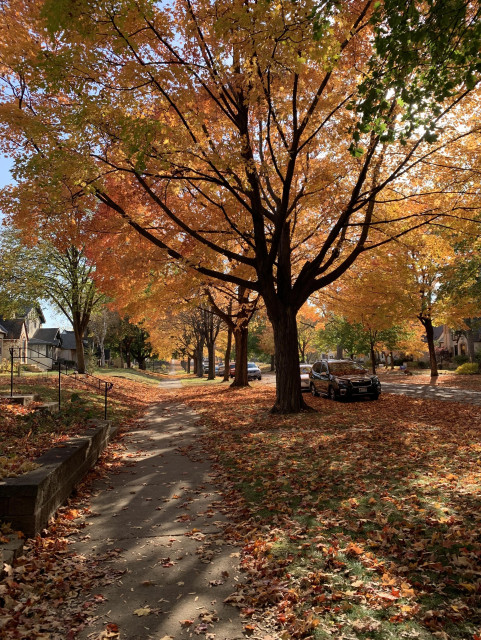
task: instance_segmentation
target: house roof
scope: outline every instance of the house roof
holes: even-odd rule
[[[39,305],[30,305],[25,307],[18,312],[18,316],[21,318],[26,318],[29,313],[34,309],[37,311],[41,324],[45,324],[46,320],[44,315]]]
[[[439,340],[442,336],[444,327],[442,324],[441,326],[435,327],[433,329],[433,334],[434,340]]]
[[[22,332],[23,327],[24,329],[25,323],[23,319],[6,320],[2,319],[1,321],[1,325],[6,331],[6,339],[13,340],[17,340],[21,338]]]
[[[55,346],[59,346],[61,343],[61,339],[60,332],[59,328],[39,328],[35,333],[31,339],[29,340],[29,344],[49,344]]]
[[[6,335],[8,334],[7,329],[5,329],[2,325],[1,323],[0,326],[0,333],[2,333]]]
[[[76,350],[76,346],[75,335],[74,331],[62,331],[61,336],[62,348],[65,349]],[[84,339],[83,342],[86,347],[88,345],[88,341]]]

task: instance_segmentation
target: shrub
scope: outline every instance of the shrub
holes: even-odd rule
[[[456,355],[458,356],[454,356],[453,361],[459,366],[469,362],[469,357],[466,355]]]
[[[455,371],[456,374],[465,375],[471,375],[479,373],[479,367],[477,363],[471,363],[467,362],[457,367]]]
[[[417,362],[417,367],[420,369],[426,369],[430,368],[430,363],[425,361],[420,360],[420,361]]]

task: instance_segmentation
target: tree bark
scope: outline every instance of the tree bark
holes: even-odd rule
[[[199,340],[199,341],[197,345],[197,369],[196,373],[197,377],[202,378],[204,377],[203,366],[203,353],[204,341],[203,339]]]
[[[468,329],[465,333],[467,342],[468,349],[469,361],[470,363],[476,362],[475,350],[474,345],[474,333],[472,329]]]
[[[276,400],[271,412],[276,413],[297,413],[301,411],[310,409],[303,399],[300,384],[298,341],[296,317],[297,313],[295,309],[278,305],[277,313],[271,313],[270,318],[274,331],[276,374]]]
[[[371,339],[370,342],[370,350],[371,364],[371,368],[373,375],[376,375],[376,356],[374,348],[374,343]]]
[[[271,355],[270,364],[270,371],[273,372],[275,371],[275,355],[273,354]]]
[[[428,345],[431,373],[431,377],[438,377],[438,372],[434,341],[434,329],[431,318],[432,317],[419,315],[418,317],[425,329],[427,343]]]
[[[234,380],[231,386],[234,387],[244,387],[248,386],[247,371],[248,332],[248,323],[243,323],[236,326],[233,331],[234,335],[236,356],[235,369],[235,375]]]
[[[224,359],[224,371],[223,382],[228,382],[230,374],[230,361],[232,345],[232,338],[233,332],[231,326],[228,326],[227,342]]]
[[[83,341],[83,334],[79,333],[78,328],[73,326],[76,345],[77,363],[77,369],[78,373],[83,374],[86,372],[85,365],[85,357]]]
[[[215,379],[215,343],[208,341],[208,346],[207,344],[208,352],[209,365],[208,376],[207,380],[211,380]]]

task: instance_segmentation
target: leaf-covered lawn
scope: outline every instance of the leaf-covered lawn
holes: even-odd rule
[[[34,408],[38,403],[27,407],[0,402],[0,478],[15,476],[35,468],[34,460],[49,449],[60,444],[70,437],[86,429],[89,418],[104,418],[104,394],[83,385],[62,379],[61,413],[48,414],[35,412]],[[125,424],[152,402],[160,398],[159,391],[148,379],[144,384],[120,376],[103,376],[102,379],[114,385],[108,396],[108,418]],[[58,400],[57,376],[52,375],[15,378],[13,393],[38,394],[42,401]],[[0,395],[10,394],[10,379],[6,376],[0,376]]]
[[[244,544],[245,584],[239,588],[238,602],[245,615],[255,622],[268,616],[277,623],[282,638],[409,638],[474,639],[481,631],[481,419],[478,407],[384,394],[379,402],[335,403],[317,397],[307,399],[320,413],[278,417],[267,413],[274,401],[273,391],[259,387],[251,390],[209,389],[182,392],[183,399],[202,413],[207,427],[206,446],[224,483],[232,522],[229,534]]]

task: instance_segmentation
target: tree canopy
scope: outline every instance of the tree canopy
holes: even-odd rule
[[[465,189],[471,178],[477,181],[476,150],[478,132],[465,115],[479,106],[475,83],[462,80],[445,95],[435,119],[436,143],[429,128],[412,127],[404,137],[404,103],[396,92],[383,94],[382,114],[361,124],[355,107],[368,94],[359,84],[367,77],[385,92],[384,79],[377,78],[379,55],[375,49],[378,2],[353,0],[325,4],[322,21],[314,2],[195,2],[184,0],[170,3],[93,0],[46,1],[40,8],[24,1],[21,14],[7,1],[2,18],[4,39],[15,25],[15,37],[5,45],[2,62],[5,145],[18,154],[16,169],[20,187],[11,190],[11,209],[26,226],[34,219],[41,225],[71,224],[81,199],[83,216],[100,220],[108,232],[116,215],[166,255],[203,276],[260,293],[274,330],[277,370],[277,411],[297,411],[304,406],[299,386],[296,314],[311,294],[337,280],[362,254],[426,225],[450,225],[454,217],[471,216],[476,189]],[[412,66],[417,71],[424,63],[422,55]]]

